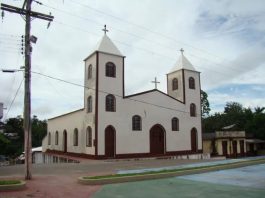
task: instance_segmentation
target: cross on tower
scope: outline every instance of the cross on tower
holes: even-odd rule
[[[184,50],[182,47],[180,50],[183,56]]]
[[[107,30],[106,25],[104,25],[104,29],[101,30],[104,31],[104,32],[106,36],[106,33],[110,30]]]
[[[157,89],[157,84],[161,82],[158,82],[156,76],[154,81],[152,81],[150,82],[155,84],[155,89]]]

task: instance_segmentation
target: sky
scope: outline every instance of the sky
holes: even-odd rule
[[[127,95],[153,89],[155,85],[151,83],[156,76],[159,82],[158,89],[166,93],[166,75],[174,66],[180,55],[180,49],[184,48],[184,54],[187,58],[201,74],[201,85],[203,90],[207,92],[211,108],[211,113],[222,112],[226,103],[233,101],[241,103],[245,107],[265,106],[265,0],[259,0],[133,0],[39,0],[32,3],[32,10],[47,14],[51,13],[55,18],[48,28],[48,22],[40,19],[32,19],[31,33],[38,38],[37,43],[32,45],[32,71],[78,84],[83,85],[84,79],[84,60],[92,51],[104,33],[102,29],[106,23],[108,31],[108,35],[125,57],[125,91]],[[83,88],[32,73],[32,114],[41,119],[46,119],[78,109],[83,108]],[[25,22],[22,16],[5,11],[0,23],[0,69],[20,69],[24,64],[24,57],[21,53],[21,37],[24,33]],[[3,102],[5,107],[3,120],[23,114],[24,87],[23,72],[7,73],[0,72],[0,102]],[[1,0],[1,2],[22,8],[23,0]]]

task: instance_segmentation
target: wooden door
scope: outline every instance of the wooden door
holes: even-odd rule
[[[197,132],[196,128],[193,128],[191,131],[191,151],[193,152],[197,152]]]
[[[164,154],[165,150],[165,141],[164,132],[163,128],[158,125],[156,125],[152,127],[150,131],[150,153],[155,155],[160,154]]]
[[[114,158],[115,156],[115,129],[111,126],[110,126],[105,129],[105,156],[108,158]]]
[[[227,141],[222,141],[222,154],[223,156],[227,156]]]

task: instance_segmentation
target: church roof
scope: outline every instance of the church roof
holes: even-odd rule
[[[111,40],[105,33],[103,37],[100,41],[96,46],[96,47],[93,52],[96,51],[97,51],[110,54],[114,55],[123,56],[121,52],[119,50]]]
[[[184,51],[183,49],[179,50],[181,51],[181,54],[179,58],[172,69],[171,70],[170,72],[173,72],[178,70],[183,69],[194,71],[196,71],[194,67],[184,55],[183,53]]]

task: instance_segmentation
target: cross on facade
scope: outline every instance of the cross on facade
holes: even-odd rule
[[[156,76],[154,81],[152,81],[150,82],[155,84],[155,89],[157,89],[157,84],[161,82],[158,82]]]
[[[182,47],[180,50],[183,56],[184,50]]]
[[[101,30],[104,31],[104,32],[106,36],[106,33],[110,30],[107,30],[106,25],[104,25],[104,29]]]

